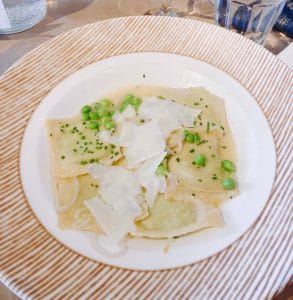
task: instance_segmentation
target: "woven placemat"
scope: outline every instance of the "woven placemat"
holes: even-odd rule
[[[129,17],[103,21],[72,30],[43,44],[24,57],[8,70],[0,80],[0,117],[1,138],[0,161],[1,166],[0,175],[1,188],[0,195],[0,268],[1,280],[22,298],[27,299],[228,299],[259,299],[270,298],[282,288],[290,280],[292,257],[292,153],[292,97],[293,75],[289,68],[268,51],[239,35],[215,26],[187,19],[160,17]],[[65,247],[48,233],[33,214],[22,190],[19,172],[19,151],[24,129],[33,111],[48,92],[69,75],[89,64],[104,58],[131,52],[156,52],[175,53],[195,58],[217,67],[230,75],[239,82],[254,96],[267,118],[272,130],[277,150],[277,174],[272,193],[262,214],[254,225],[243,237],[220,253],[196,264],[172,270],[150,272],[123,270],[92,261]]]

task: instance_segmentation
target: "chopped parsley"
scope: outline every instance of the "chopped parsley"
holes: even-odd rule
[[[217,180],[218,178],[216,174],[213,174],[212,178],[213,180]]]

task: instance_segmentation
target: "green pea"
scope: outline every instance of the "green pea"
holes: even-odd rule
[[[141,102],[142,101],[138,98],[134,98],[129,102],[133,105],[139,105]]]
[[[99,114],[95,111],[93,111],[89,113],[89,116],[91,120],[97,120],[99,118]]]
[[[91,111],[91,107],[88,105],[86,105],[82,107],[81,112],[84,113],[89,113]]]
[[[101,109],[101,107],[100,103],[94,103],[92,106],[94,110],[98,110],[100,107]]]
[[[226,171],[229,172],[234,172],[235,170],[235,166],[232,161],[228,160],[222,160],[221,163],[222,168]]]
[[[130,103],[133,107],[135,110],[139,110],[138,109],[141,104],[142,100],[140,98],[136,97],[137,98],[133,98],[130,102]]]
[[[130,103],[131,103],[131,102],[135,97],[133,95],[129,94],[125,96],[123,102]]]
[[[82,113],[81,117],[82,121],[88,121],[90,118],[89,114],[85,112],[82,112]]]
[[[137,111],[140,105],[140,103],[136,104],[131,104],[133,108]]]
[[[111,101],[107,99],[103,99],[103,100],[99,102],[99,103],[102,108],[106,108],[106,109],[110,107],[112,103],[111,102]]]
[[[156,171],[156,175],[161,176],[166,176],[168,173],[167,169],[165,165],[161,164],[162,165],[159,165]]]
[[[185,129],[183,132],[183,134],[185,137],[191,134],[190,133],[189,131]]]
[[[206,162],[206,158],[203,154],[199,154],[201,155],[196,156],[194,161],[197,166],[205,166]]]
[[[108,122],[104,124],[105,129],[110,130],[114,128],[115,126],[116,125],[112,122]]]
[[[194,136],[193,135],[189,133],[186,137],[185,135],[185,140],[189,143],[193,143],[194,141]]]
[[[105,116],[104,118],[103,116],[101,120],[103,125],[105,125],[107,123],[112,122],[112,118],[108,116]]]
[[[108,115],[110,113],[104,108],[101,107],[97,109],[97,112],[99,116],[99,118],[101,118]]]
[[[123,112],[130,103],[134,109],[137,110],[139,107],[141,103],[141,99],[130,94],[128,95],[126,95],[122,103],[118,109],[119,112]]]
[[[99,128],[99,124],[98,121],[94,120],[92,120],[88,123],[90,124],[88,125],[90,129],[94,130]]]
[[[126,108],[129,104],[130,103],[127,103],[123,102],[118,109],[118,110],[121,114]]]
[[[235,185],[235,181],[231,178],[228,177],[224,179],[222,183],[223,188],[226,190],[230,190],[235,189],[236,183]]]
[[[102,115],[102,117],[111,117],[113,115],[112,112],[108,111],[105,111]]]

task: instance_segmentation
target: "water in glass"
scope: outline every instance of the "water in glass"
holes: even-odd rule
[[[259,44],[263,44],[267,35],[271,30],[282,10],[285,4],[286,0],[215,0],[215,20],[218,25],[234,30],[259,43]]]
[[[46,12],[46,4],[45,0],[0,0],[0,17],[2,20],[0,23],[0,34],[8,34],[23,31],[30,28],[36,24],[45,16]]]

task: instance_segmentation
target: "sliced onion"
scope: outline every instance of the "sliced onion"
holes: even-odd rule
[[[73,194],[71,198],[65,204],[61,203],[60,198],[62,197],[62,193],[60,194],[61,191],[60,190],[57,182],[56,180],[54,187],[55,185],[56,200],[57,198],[56,204],[57,210],[59,213],[63,213],[70,209],[73,205],[77,198],[79,191],[79,182],[77,178],[75,177],[71,177],[73,178],[69,178],[65,179],[68,180],[72,181],[70,183],[73,187]],[[62,180],[64,179],[60,179],[58,180]]]

